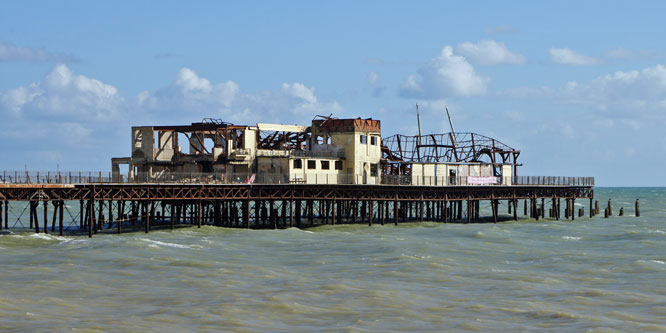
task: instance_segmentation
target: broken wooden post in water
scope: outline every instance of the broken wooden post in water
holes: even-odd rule
[[[639,199],[636,199],[635,206],[635,215],[636,217],[640,217],[640,212]]]

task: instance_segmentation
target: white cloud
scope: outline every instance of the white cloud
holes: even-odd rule
[[[379,79],[379,75],[377,72],[371,71],[368,75],[368,82],[372,87],[376,86]]]
[[[604,115],[615,118],[627,118],[664,117],[666,109],[666,66],[660,64],[639,70],[625,71],[619,71],[601,76],[587,82],[570,81],[558,88],[549,87],[533,88],[517,88],[502,92],[498,95],[515,98],[549,99],[570,104],[580,105],[591,108]]]
[[[98,119],[108,119],[114,116],[124,104],[124,100],[120,95],[115,87],[82,75],[76,75],[65,65],[59,64],[48,73],[41,82],[19,87],[0,94],[1,107],[17,117],[69,116],[78,117],[85,120]]]
[[[612,50],[611,50],[606,53],[606,57],[613,59],[631,59],[637,56],[636,55],[635,53],[627,49],[623,48],[617,48]]]
[[[157,113],[169,113],[172,121],[193,122],[205,117],[222,118],[226,121],[250,124],[263,121],[292,122],[302,122],[302,116],[313,116],[320,113],[333,113],[338,114],[342,113],[342,109],[337,102],[320,102],[314,92],[314,88],[308,87],[301,83],[284,83],[276,90],[271,90],[254,93],[243,93],[236,82],[228,81],[217,84],[212,84],[209,79],[200,76],[194,71],[188,68],[183,68],[178,73],[175,80],[168,86],[153,93],[146,91],[139,94],[136,99],[138,107]]]
[[[49,52],[43,49],[20,46],[8,43],[0,43],[0,61],[12,62],[17,61],[32,62],[36,63],[45,62],[55,62],[66,63],[79,62],[80,60],[70,55],[54,53]]]
[[[419,70],[420,79],[413,75],[407,77],[400,90],[400,95],[404,97],[416,97],[428,99],[437,99],[450,96],[469,96],[484,95],[487,91],[487,87],[490,79],[477,74],[473,66],[462,56],[454,54],[452,46],[447,46],[442,49],[441,55],[431,60],[430,63]]]
[[[476,43],[466,42],[457,45],[455,52],[462,55],[472,63],[483,65],[492,65],[505,63],[510,64],[522,64],[526,62],[526,58],[522,55],[510,51],[506,45],[493,40],[483,40]]]
[[[371,71],[368,75],[368,84],[370,87],[372,92],[372,96],[375,97],[380,97],[384,94],[385,87],[379,85],[379,75],[377,72]]]
[[[599,77],[586,84],[581,84],[577,82],[569,82],[562,90],[562,94],[569,102],[594,106],[600,110],[623,109],[629,115],[629,111],[636,111],[650,109],[662,109],[663,102],[666,98],[666,67],[662,64],[640,70],[626,71],[619,71]]]
[[[110,157],[127,155],[130,126],[146,124],[186,124],[198,121],[205,117],[219,118],[238,124],[253,124],[259,122],[273,122],[305,124],[317,114],[344,116],[342,107],[335,101],[323,101],[315,95],[315,89],[298,82],[284,83],[274,89],[253,93],[242,92],[238,84],[232,81],[216,83],[185,67],[178,72],[173,82],[155,92],[145,91],[126,101],[117,88],[99,80],[75,73],[65,65],[56,65],[41,81],[0,92],[0,114],[6,121],[0,122],[0,145],[8,153],[11,148],[15,160],[32,165],[45,165],[47,161],[40,154],[46,151],[65,152],[60,164],[63,168],[78,169],[80,162],[87,167],[107,169]]]
[[[550,48],[549,52],[551,59],[555,63],[569,65],[574,65],[578,66],[591,65],[598,63],[597,59],[587,56],[583,55],[572,50],[568,48]]]

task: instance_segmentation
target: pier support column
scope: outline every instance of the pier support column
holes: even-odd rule
[[[113,204],[113,200],[109,200],[108,203],[109,203],[108,212],[108,229],[112,229],[113,225],[113,219],[114,221],[113,214],[113,208],[112,210]]]
[[[201,228],[202,220],[202,201],[200,200],[198,200],[197,205],[197,228]]]
[[[385,224],[385,220],[386,202],[387,201],[383,200],[379,202],[380,218],[380,223],[383,227]]]
[[[59,235],[62,236],[63,236],[64,230],[64,212],[63,212],[65,207],[64,200],[63,202],[62,200],[58,202],[59,206]]]
[[[529,215],[527,214],[528,210],[527,205],[527,199],[524,199],[524,216],[525,216]]]
[[[333,199],[330,203],[331,207],[331,217],[332,225],[335,225],[336,221],[336,206],[340,206],[338,205],[336,205],[336,201],[334,200]]]
[[[48,201],[44,201],[43,203],[44,219],[44,233],[47,234],[48,232]]]
[[[571,220],[573,221],[575,218],[575,198],[572,198],[571,201]]]
[[[9,205],[9,201],[5,200],[4,203],[5,208],[4,213],[4,217],[5,229],[8,229],[8,217]]]
[[[3,213],[3,206],[4,202],[0,202],[0,230],[2,230],[3,226],[3,221],[4,223],[3,218],[4,214]]]
[[[517,199],[513,199],[512,201],[513,209],[513,217],[516,222],[518,220],[517,211],[518,201]]]
[[[97,233],[98,230],[102,230],[102,228],[104,221],[103,210],[104,206],[104,202],[103,200],[99,200],[98,214],[98,218],[95,230],[94,232]]]
[[[472,213],[472,204],[469,198],[469,196],[466,203],[467,213],[467,217],[466,222],[468,225],[471,221]]]
[[[290,200],[289,201],[289,227],[291,228],[293,227],[295,214],[294,209],[295,209],[294,200],[292,199]]]
[[[33,213],[34,208],[34,204],[31,200],[29,203],[29,222],[30,220],[29,228],[32,229],[34,228],[34,211]]]
[[[374,216],[373,207],[373,201],[371,200],[369,200],[367,205],[368,209],[368,225],[371,226],[372,226],[373,220],[373,214]]]
[[[594,216],[593,202],[593,198],[591,196],[589,199],[589,218],[593,218]]]
[[[93,233],[93,228],[94,210],[94,206],[93,208],[94,202],[94,195],[91,190],[91,193],[89,201],[88,199],[87,216],[88,221],[87,225],[88,229],[88,234],[89,238],[91,238]]]
[[[398,224],[399,216],[398,201],[396,200],[395,199],[393,203],[394,211],[394,223],[397,227]]]
[[[149,233],[150,229],[150,211],[148,207],[148,202],[144,201],[145,202],[142,202],[143,217],[145,226],[145,233]]]
[[[245,199],[242,204],[243,214],[243,221],[245,228],[250,228],[250,201],[249,199]]]
[[[294,209],[295,211],[295,223],[296,227],[300,228],[301,226],[301,220],[303,208],[302,209],[302,204],[301,200],[296,200]]]

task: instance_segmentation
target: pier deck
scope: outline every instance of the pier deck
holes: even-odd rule
[[[497,222],[499,201],[506,201],[509,216],[518,220],[519,201],[523,200],[523,215],[536,219],[546,217],[545,205],[550,204],[549,217],[559,219],[561,211],[560,200],[565,199],[564,217],[573,219],[575,215],[582,216],[582,210],[574,211],[575,199],[589,199],[589,217],[595,214],[593,203],[594,191],[592,185],[430,186],[383,185],[245,184],[103,183],[80,184],[0,184],[0,220],[0,227],[9,228],[9,202],[24,202],[30,218],[30,227],[40,232],[40,215],[43,233],[48,231],[49,206],[53,207],[50,232],[55,232],[57,219],[60,234],[67,230],[77,230],[91,236],[101,230],[112,229],[120,233],[123,227],[141,225],[146,232],[157,226],[174,227],[181,224],[206,225],[246,228],[268,228],[307,227],[325,224],[356,223],[397,223],[405,221],[432,221],[468,223],[482,220],[479,210],[479,203],[486,200],[490,203],[492,218],[483,220]],[[63,211],[67,210],[64,201],[78,201],[80,205],[79,213],[67,212],[71,219],[66,228]],[[43,206],[43,214],[38,214],[40,202]]]

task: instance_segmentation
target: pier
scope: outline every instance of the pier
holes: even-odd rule
[[[113,182],[113,176],[88,175],[74,177],[50,172],[48,176],[20,177],[0,183],[1,228],[29,227],[36,232],[82,234],[90,237],[99,232],[121,233],[124,229],[139,230],[147,233],[155,229],[174,229],[181,226],[197,226],[207,225],[234,228],[273,229],[295,227],[304,228],[330,224],[362,223],[370,226],[411,222],[473,223],[480,222],[494,223],[522,218],[574,219],[582,213],[574,209],[577,200],[589,205],[589,217],[595,216],[593,178],[559,177],[514,177],[514,185],[466,185],[434,186],[403,184],[331,184],[225,183],[207,182],[183,183],[182,179],[172,182],[141,182],[123,183]],[[482,216],[480,208],[482,202],[491,207],[489,216]],[[77,206],[78,210],[68,209],[66,203]],[[500,213],[500,206],[506,207],[507,214]],[[200,179],[215,179],[211,175]],[[66,182],[73,177],[78,182]]]

